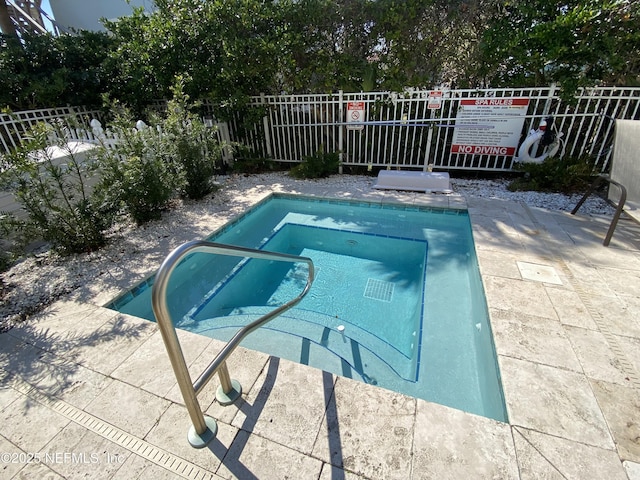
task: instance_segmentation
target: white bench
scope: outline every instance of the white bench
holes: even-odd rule
[[[376,184],[372,188],[388,190],[398,190],[417,191],[427,193],[452,193],[449,178],[449,174],[445,172],[429,172],[411,171],[381,170],[378,175]]]

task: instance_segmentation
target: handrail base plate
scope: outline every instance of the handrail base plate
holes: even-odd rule
[[[209,416],[204,416],[205,424],[207,425],[207,429],[201,434],[197,433],[193,425],[189,428],[188,435],[188,440],[190,445],[195,448],[200,449],[205,448],[216,436],[218,429],[216,420]]]
[[[240,383],[236,380],[232,379],[231,382],[232,389],[228,392],[224,392],[223,386],[219,386],[216,391],[216,399],[221,405],[225,406],[229,405],[233,403],[241,396],[242,392],[242,388]]]

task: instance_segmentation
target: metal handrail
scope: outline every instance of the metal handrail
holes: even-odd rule
[[[193,425],[189,431],[188,438],[191,445],[197,448],[205,447],[216,436],[217,428],[215,420],[210,417],[205,418],[196,396],[215,373],[219,373],[221,385],[216,396],[221,404],[230,404],[241,395],[241,385],[230,378],[225,360],[247,335],[274,318],[299,303],[309,290],[314,278],[314,265],[310,258],[287,254],[260,250],[205,241],[190,241],[178,247],[168,255],[158,270],[152,289],[152,307],[180,389]],[[166,294],[169,278],[178,264],[186,255],[197,252],[296,263],[306,263],[308,267],[308,277],[306,285],[298,296],[240,329],[218,354],[193,385],[168,307]]]

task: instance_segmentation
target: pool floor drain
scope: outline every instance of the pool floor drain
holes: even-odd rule
[[[393,297],[394,288],[395,284],[390,282],[369,278],[367,282],[363,296],[368,298],[385,302],[391,302]]]

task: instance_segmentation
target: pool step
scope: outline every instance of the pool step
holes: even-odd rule
[[[384,372],[384,378],[415,382],[417,378],[417,366],[415,360],[406,356],[383,340],[356,326],[324,314],[312,311],[294,308],[273,320],[243,340],[242,345],[305,364],[318,367],[351,378],[359,377],[364,381],[376,384],[374,376]],[[258,318],[272,308],[255,306],[231,310],[228,315],[208,319],[183,322],[177,326],[205,335],[223,340],[229,340],[239,329]],[[341,333],[337,326],[345,326]],[[332,359],[327,358],[327,354],[334,355]],[[367,373],[375,371],[375,375]]]

